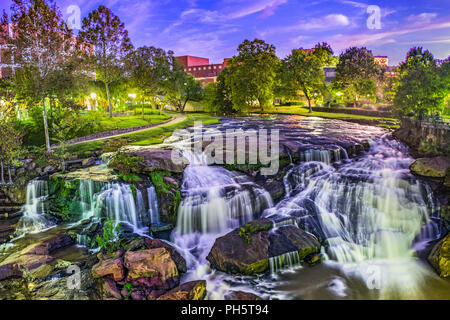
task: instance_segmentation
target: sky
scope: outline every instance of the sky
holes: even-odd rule
[[[372,51],[374,55],[385,55],[389,57],[389,65],[395,65],[404,60],[407,51],[414,46],[421,46],[429,50],[439,59],[444,59],[450,56],[450,0],[367,0],[363,1],[335,0],[223,0],[213,1],[191,0],[55,0],[65,19],[76,22],[78,9],[82,18],[102,4],[106,6],[124,22],[135,47],[144,46],[154,46],[174,51],[176,55],[191,55],[210,58],[210,63],[220,63],[225,58],[236,55],[238,45],[245,39],[262,39],[276,47],[278,57],[283,58],[289,54],[293,48],[309,48],[320,42],[328,42],[337,55],[350,46],[366,47]],[[12,0],[0,0],[0,9],[9,11]]]

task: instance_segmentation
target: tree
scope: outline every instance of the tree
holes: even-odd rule
[[[419,48],[413,47],[407,54],[405,61],[400,64],[399,69],[400,76],[398,86],[394,98],[394,107],[399,114],[415,116],[422,120],[426,114],[441,113],[445,104],[445,99],[448,92],[445,87],[441,71],[445,69],[440,69],[433,56],[428,50],[424,51],[420,46]]]
[[[375,64],[372,52],[363,47],[361,48],[351,47],[341,54],[339,58],[339,61],[336,67],[336,75],[335,82],[345,91],[347,95],[352,97],[355,108],[358,101],[358,97],[369,94],[374,95],[376,90],[376,83],[375,81],[382,69],[376,64]],[[369,88],[371,91],[367,92]]]
[[[15,37],[9,39],[10,43],[14,48],[14,60],[20,67],[17,72],[15,78],[15,85],[17,90],[18,98],[34,103],[42,101],[46,149],[50,152],[50,143],[47,120],[47,116],[46,99],[49,95],[54,84],[52,80],[52,76],[61,69],[61,66],[71,54],[72,46],[72,33],[63,20],[61,14],[55,5],[45,0],[13,0],[11,20]],[[7,22],[4,17],[3,23]]]
[[[0,79],[0,137],[1,135],[0,144],[1,179],[0,183],[4,184],[4,164],[10,166],[15,164],[22,151],[21,147],[23,134],[20,131],[18,127],[19,123],[16,114],[14,99],[13,87],[9,81],[4,79]],[[11,176],[10,181],[11,183]]]
[[[191,100],[200,100],[203,94],[203,90],[199,82],[191,75],[186,73],[183,66],[172,56],[170,58],[171,70],[167,76],[161,82],[161,86],[166,96],[166,100],[172,104],[179,112],[183,113],[185,109],[187,102]]]
[[[283,66],[282,71],[282,80],[288,83],[287,87],[292,88],[297,91],[301,90],[308,101],[309,108],[309,112],[312,113],[312,109],[311,100],[323,91],[325,76],[323,69],[324,66],[331,62],[331,59],[333,52],[330,46],[325,43],[317,44],[313,50],[308,50],[308,51],[301,49],[295,50],[287,58],[282,61]]]
[[[102,5],[95,10],[89,13],[88,17],[83,19],[82,28],[78,35],[78,45],[84,47],[85,51],[85,57],[88,65],[92,66],[95,70],[97,78],[103,82],[105,86],[110,115],[112,118],[112,105],[109,87],[114,81],[118,81],[123,77],[125,57],[130,53],[133,48],[124,25],[117,16],[112,13],[109,9]],[[90,44],[96,48],[92,53]]]
[[[205,98],[207,111],[212,112],[216,114],[231,114],[235,112],[233,108],[232,95],[232,90],[227,81],[231,75],[231,68],[224,68],[217,78],[216,82],[212,82],[207,84],[205,88]]]
[[[153,99],[157,94],[162,81],[170,74],[170,62],[173,57],[173,52],[169,51],[167,54],[163,49],[152,47],[148,47],[144,46],[139,48],[131,53],[127,59],[130,72],[130,76],[133,87],[137,88],[140,92],[142,99],[148,98]],[[144,103],[142,103],[142,117],[144,120]]]
[[[232,91],[233,108],[236,110],[247,110],[257,104],[263,113],[265,108],[272,105],[274,88],[276,83],[276,72],[279,64],[279,60],[275,54],[275,47],[266,43],[262,40],[256,39],[252,41],[246,40],[238,46],[238,55],[232,58],[229,63],[231,70],[231,75],[228,80],[228,84]]]

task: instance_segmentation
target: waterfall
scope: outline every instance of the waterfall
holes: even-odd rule
[[[184,196],[178,211],[177,232],[182,235],[197,232],[204,234],[218,234],[230,229],[236,228],[248,222],[253,219],[266,208],[273,206],[272,200],[268,192],[248,180],[243,176],[229,171],[221,167],[205,166],[188,166],[185,171],[182,188],[182,192]]]
[[[27,184],[26,195],[26,204],[22,208],[23,215],[19,221],[16,233],[19,234],[39,232],[53,224],[44,216],[47,212],[47,206],[46,202],[49,192],[48,182],[43,180],[32,180]]]
[[[80,180],[79,189],[79,199],[82,210],[82,219],[88,219],[92,217],[108,217],[112,218],[116,221],[125,223],[136,229],[140,229],[146,226],[147,219],[147,215],[143,198],[141,191],[133,186],[134,190],[127,184],[116,182],[105,183],[101,182],[97,182],[90,180]]]
[[[292,252],[290,252],[277,256],[271,257],[269,258],[269,262],[270,272],[275,275],[278,271],[295,267],[299,265],[301,261],[297,250]]]
[[[160,217],[158,207],[158,200],[155,188],[153,185],[151,187],[147,188],[147,193],[149,208],[148,212],[150,217],[150,221],[152,226],[158,226],[161,224],[160,221]]]
[[[274,212],[283,217],[290,216],[297,218],[311,214],[320,229],[320,236],[326,240],[326,258],[343,265],[370,263],[381,269],[381,277],[389,280],[391,286],[402,287],[405,281],[392,274],[394,263],[407,263],[414,271],[424,267],[417,267],[414,248],[423,247],[431,241],[440,237],[439,225],[429,215],[434,205],[429,186],[410,175],[408,168],[412,160],[397,142],[384,138],[373,142],[373,148],[366,154],[360,158],[341,164],[336,167],[301,164],[290,171],[290,177],[284,180],[294,186],[289,197],[280,202]],[[412,283],[416,280],[411,277],[407,279]],[[416,274],[423,274],[421,270]]]

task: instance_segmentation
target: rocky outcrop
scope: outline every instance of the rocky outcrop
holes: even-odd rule
[[[216,240],[207,258],[213,268],[229,273],[251,275],[265,272],[269,267],[269,258],[281,255],[285,253],[297,251],[301,260],[313,253],[318,252],[320,248],[320,244],[315,236],[300,229],[294,226],[284,226],[273,230],[273,223],[267,219],[259,219],[251,222],[217,239]]]
[[[114,299],[153,300],[161,296],[170,292],[169,296],[174,296],[183,295],[180,293],[175,293],[174,289],[179,283],[181,273],[186,272],[186,262],[182,256],[172,247],[168,244],[158,239],[138,238],[129,241],[123,245],[126,250],[119,250],[112,257],[101,253],[99,256],[100,261],[92,267],[92,274],[97,280],[97,288],[101,299]],[[184,287],[180,286],[177,291],[181,291],[197,292],[198,290],[194,288],[188,290]],[[170,291],[173,288],[174,292]]]
[[[439,157],[427,158],[420,158],[416,160],[410,165],[410,169],[412,173],[422,176],[426,177],[439,178],[446,178],[446,170],[450,168],[450,157],[437,156]]]
[[[182,173],[187,165],[188,162],[186,158],[182,157],[179,153],[180,162],[174,162],[172,159],[172,150],[168,149],[142,148],[143,149],[138,149],[133,152],[133,155],[139,157],[143,157],[142,166],[143,172],[147,173],[160,170],[163,171],[167,171],[175,173]]]
[[[15,232],[17,224],[22,214],[20,211],[21,207],[20,205],[12,201],[4,192],[0,190],[0,244],[9,241],[13,236]]]
[[[438,242],[432,250],[428,258],[428,260],[433,267],[438,273],[442,278],[450,278],[450,234],[446,234],[448,235]]]
[[[55,259],[51,254],[55,250],[68,246],[74,242],[68,235],[59,235],[50,237],[27,246],[23,249],[10,254],[7,258],[0,263],[0,280],[16,277],[22,277],[24,273],[28,273]]]
[[[124,257],[124,264],[128,271],[127,281],[137,286],[142,285],[152,289],[169,289],[179,282],[179,274],[175,263],[172,259],[170,253],[164,248],[157,248],[153,249],[150,249],[132,252],[127,252]]]
[[[251,301],[262,300],[260,297],[252,293],[241,291],[229,291],[224,297],[225,300],[236,300]]]
[[[157,300],[203,300],[206,295],[206,280],[198,280],[196,281],[187,282],[158,297]]]

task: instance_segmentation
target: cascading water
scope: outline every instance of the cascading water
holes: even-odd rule
[[[285,181],[290,185],[291,195],[279,203],[275,209],[265,212],[270,216],[290,216],[300,221],[306,217],[313,232],[321,236],[327,246],[326,255],[330,264],[338,265],[342,273],[357,274],[366,282],[375,272],[378,298],[401,297],[414,297],[425,278],[435,276],[414,255],[414,244],[421,243],[421,247],[440,237],[440,230],[430,218],[434,204],[427,185],[411,176],[408,169],[411,160],[397,141],[384,137],[373,143],[371,150],[364,156],[334,167],[302,164],[292,169]],[[372,274],[367,275],[367,270],[372,270]]]
[[[88,219],[92,217],[109,217],[114,219],[115,221],[125,223],[138,230],[144,227],[148,219],[148,215],[154,215],[153,211],[158,209],[153,205],[146,213],[142,192],[138,189],[134,187],[134,193],[130,185],[117,182],[112,182],[108,183],[89,180],[80,180],[79,189],[79,193],[82,212],[82,219]]]
[[[147,188],[147,194],[149,207],[149,211],[150,221],[152,226],[159,226],[161,225],[159,212],[158,205],[158,200],[155,188],[153,185],[151,187]]]
[[[45,216],[47,209],[46,201],[49,194],[49,189],[48,182],[44,180],[32,180],[27,184],[26,197],[26,204],[22,208],[23,215],[19,221],[16,233],[19,235],[27,233],[33,233],[41,231],[46,228],[50,227],[53,223],[48,220]]]

